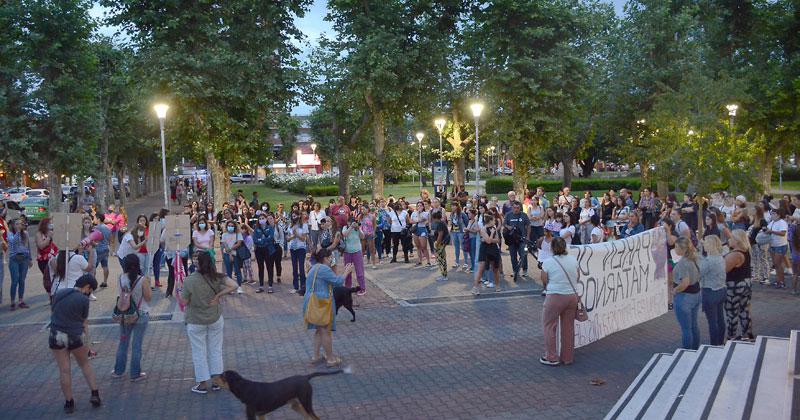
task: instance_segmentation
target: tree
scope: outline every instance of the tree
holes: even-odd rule
[[[300,71],[297,59],[298,49],[294,42],[303,36],[294,24],[294,16],[302,16],[310,3],[306,0],[263,1],[249,0],[234,0],[223,2],[197,2],[189,4],[160,1],[143,3],[137,0],[102,0],[103,4],[116,12],[110,22],[130,30],[141,55],[141,66],[154,93],[171,105],[168,125],[169,137],[181,142],[179,148],[192,151],[195,157],[205,160],[211,173],[215,206],[220,208],[230,195],[229,168],[248,164],[248,156],[271,156],[270,129],[287,120],[289,111],[296,101]]]
[[[20,19],[23,15],[21,1],[9,1],[0,3],[0,27],[4,28],[0,33],[0,147],[4,152],[0,159],[2,166],[6,173],[17,174],[37,159],[29,153],[29,147],[32,141],[29,130],[30,118],[25,109],[27,102],[28,80],[24,74],[28,62],[25,54],[24,43],[24,22]]]

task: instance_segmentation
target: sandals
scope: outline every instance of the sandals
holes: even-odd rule
[[[326,365],[328,368],[332,368],[337,367],[342,364],[342,359],[338,357],[335,356],[330,359],[326,359]]]
[[[321,356],[314,358],[312,357],[310,360],[310,364],[312,365],[316,365],[324,361],[326,359],[322,356]]]

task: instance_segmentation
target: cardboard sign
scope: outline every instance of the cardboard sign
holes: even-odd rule
[[[73,249],[78,246],[83,237],[81,236],[83,213],[51,213],[50,216],[53,227],[53,241],[59,249]]]
[[[150,223],[148,232],[148,236],[146,240],[146,245],[149,255],[153,256],[158,249],[160,245],[160,240],[162,231],[162,227],[161,223],[155,221]]]
[[[181,250],[189,247],[191,239],[191,220],[189,215],[169,215],[165,217],[165,227],[166,233],[165,235],[166,249],[171,250]]]

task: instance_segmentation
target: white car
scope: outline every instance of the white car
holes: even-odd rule
[[[239,174],[231,175],[230,179],[231,183],[252,183],[256,182],[256,178],[254,175],[247,173],[243,173]]]
[[[17,187],[6,190],[5,199],[9,201],[13,201],[18,203],[20,202],[28,197],[27,192],[31,189],[27,187]]]
[[[31,189],[27,191],[27,197],[36,197],[45,198],[49,197],[49,191],[45,189]]]

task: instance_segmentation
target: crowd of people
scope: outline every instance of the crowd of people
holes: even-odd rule
[[[310,297],[333,300],[332,287],[357,283],[357,295],[366,295],[365,270],[383,264],[406,264],[438,271],[437,281],[447,281],[449,273],[461,271],[472,276],[472,294],[479,295],[482,289],[501,291],[502,282],[520,282],[529,277],[528,254],[537,262],[545,292],[543,323],[546,350],[540,362],[547,365],[570,364],[573,358],[572,322],[576,312],[577,261],[566,251],[571,245],[590,244],[626,238],[656,227],[664,227],[669,251],[670,299],[682,332],[682,347],[695,349],[699,346],[698,315],[701,306],[708,320],[711,344],[720,345],[727,339],[753,339],[750,303],[753,282],[786,289],[786,276],[793,277],[792,293],[797,295],[800,270],[800,195],[748,202],[744,196],[730,197],[723,193],[706,202],[687,194],[680,203],[672,193],[661,200],[657,193],[644,188],[637,197],[626,189],[605,191],[598,199],[590,190],[575,198],[567,186],[549,199],[542,188],[526,192],[520,200],[512,190],[504,201],[485,195],[468,196],[463,187],[454,189],[447,203],[423,190],[416,199],[389,196],[370,200],[341,196],[324,204],[309,196],[288,206],[261,201],[255,191],[248,200],[240,190],[217,211],[198,185],[173,182],[173,203],[182,203],[191,225],[191,242],[183,250],[166,247],[168,209],[136,216],[130,224],[125,208],[110,205],[104,212],[91,202],[82,216],[82,241],[65,251],[55,246],[51,220],[43,220],[34,234],[35,248],[31,248],[24,216],[8,222],[0,218],[3,252],[7,254],[11,277],[10,310],[24,309],[25,277],[35,255],[52,307],[50,346],[59,365],[67,411],[74,410],[69,375],[69,353],[74,355],[93,391],[92,402],[99,404],[94,375],[86,361],[96,356],[87,338],[88,302],[95,299],[94,290],[109,286],[109,257],[114,253],[123,272],[115,281],[120,295],[135,303],[138,319],[122,326],[113,377],[124,377],[130,349],[129,377],[133,382],[147,378],[141,367],[141,352],[152,292],[162,287],[161,270],[168,267],[165,297],[177,299],[186,312],[186,322],[197,382],[192,391],[201,395],[217,388],[212,378],[222,372],[222,332],[224,323],[218,301],[225,296],[247,293],[242,286],[248,283],[258,293],[275,293],[275,282],[282,283],[282,261],[291,259],[291,293],[304,297],[304,312]],[[342,363],[332,352],[332,335],[335,328],[333,316],[327,325],[308,325],[315,330],[313,364],[324,360],[329,367]],[[504,275],[502,256],[509,255],[512,274]],[[556,352],[556,330],[561,327],[560,354]],[[455,258],[451,266],[446,259],[450,245]],[[220,259],[224,271],[216,270]]]

